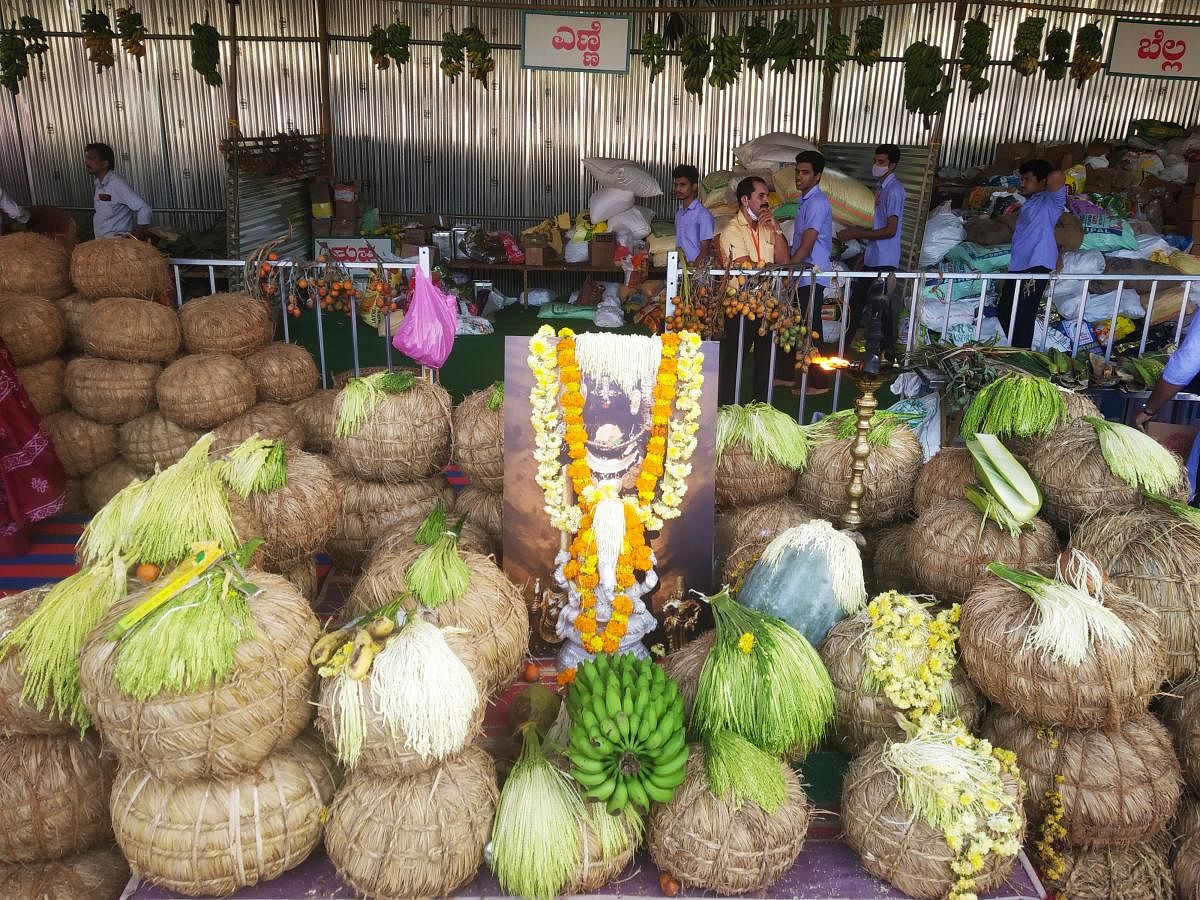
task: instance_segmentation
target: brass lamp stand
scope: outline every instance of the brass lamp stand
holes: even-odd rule
[[[871,375],[856,367],[849,372],[859,387],[860,393],[855,402],[856,424],[854,443],[851,448],[852,464],[850,481],[847,487],[848,507],[842,518],[843,529],[856,532],[862,525],[861,502],[865,492],[864,474],[871,447],[868,438],[872,419],[878,407],[875,392],[887,379],[880,374]]]

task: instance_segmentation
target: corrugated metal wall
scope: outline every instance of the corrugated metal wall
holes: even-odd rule
[[[367,181],[372,202],[386,212],[534,218],[583,205],[593,186],[579,163],[584,155],[623,156],[642,161],[666,183],[672,165],[685,160],[708,170],[732,164],[731,147],[767,131],[785,129],[815,136],[819,127],[820,63],[803,64],[795,76],[744,76],[737,86],[699,101],[683,92],[678,59],[651,86],[636,54],[628,77],[522,71],[517,50],[496,49],[497,68],[488,90],[464,77],[452,85],[440,73],[435,45],[414,45],[408,66],[377,73],[361,40],[334,39],[331,49],[334,148],[338,174]],[[91,186],[80,161],[86,140],[107,140],[118,149],[120,168],[158,210],[201,210],[159,214],[158,219],[181,227],[203,227],[222,206],[225,167],[216,146],[224,133],[225,93],[209,87],[189,68],[186,40],[150,40],[142,74],[119,52],[116,70],[97,76],[88,65],[80,38],[52,38],[46,75],[27,80],[19,97],[0,96],[0,184],[22,199],[90,210]],[[1200,83],[1098,76],[1081,91],[1069,81],[1050,86],[1039,74],[1025,80],[1006,66],[994,66],[991,91],[971,105],[962,90],[952,97],[944,129],[942,163],[956,167],[987,162],[997,140],[1120,138],[1130,119],[1149,116],[1195,123],[1200,105]],[[242,36],[240,121],[247,136],[294,128],[308,134],[318,131],[317,29],[314,0],[244,0],[239,15]],[[834,84],[829,141],[927,143],[921,119],[902,110],[902,63],[886,60],[866,71],[850,62]],[[336,37],[365,37],[372,25],[393,15],[413,26],[413,38],[438,41],[443,31],[476,20],[495,45],[519,41],[519,12],[363,1],[330,3],[329,31]],[[885,7],[885,56],[898,57],[913,40],[931,38],[953,56],[953,2]],[[156,0],[141,5],[150,32],[180,34],[208,11],[224,33],[224,4],[213,0]],[[1076,5],[1137,12],[1198,13],[1198,0],[1076,0]],[[77,30],[80,0],[28,0],[49,30]],[[993,55],[1006,60],[1022,9],[987,9],[986,20],[994,26]],[[697,26],[733,31],[743,22],[740,13],[693,17]],[[1050,24],[1077,30],[1087,16],[1049,14]],[[635,48],[649,19],[639,15],[634,21]],[[851,33],[862,9],[846,13],[843,28]],[[655,208],[666,215],[672,203],[661,197]]]

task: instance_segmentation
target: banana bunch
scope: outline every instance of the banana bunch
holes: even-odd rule
[[[40,57],[49,50],[47,35],[41,22],[36,16],[21,16],[18,21],[25,44],[26,51],[29,56],[38,59],[40,65],[44,70],[44,61]]]
[[[884,30],[884,19],[879,16],[867,16],[858,22],[855,33],[855,45],[854,58],[862,67],[869,67],[880,61]]]
[[[925,128],[931,127],[931,117],[945,110],[947,101],[952,91],[951,86],[941,87],[943,58],[939,46],[920,41],[911,45],[904,53],[904,95],[906,109],[911,113],[920,113],[925,117]]]
[[[786,18],[777,20],[766,47],[766,55],[770,58],[772,71],[779,73],[786,71],[791,74],[795,74],[795,51],[798,33],[795,20]]]
[[[222,85],[222,77],[218,69],[220,61],[219,34],[216,28],[208,24],[191,23],[191,66],[203,76],[207,84],[213,87]]]
[[[369,50],[374,65],[381,71],[388,69],[394,60],[398,67],[408,62],[410,57],[409,43],[412,30],[408,24],[393,23],[386,28],[378,25],[374,25],[368,38]]]
[[[987,68],[991,62],[990,43],[992,35],[992,27],[980,19],[971,19],[964,23],[963,38],[960,53],[961,61],[960,76],[968,85],[970,102],[987,91],[992,83],[985,76]]]
[[[466,48],[466,40],[463,35],[453,31],[446,31],[443,35],[443,40],[440,47],[441,60],[440,65],[442,71],[452,82],[465,71],[464,60],[464,55]]]
[[[740,75],[743,64],[741,53],[741,35],[730,35],[722,34],[713,38],[712,45],[712,66],[707,83],[719,91],[735,83]]]
[[[837,76],[850,57],[851,37],[839,30],[831,29],[827,39],[824,54],[824,69],[832,77]]]
[[[111,27],[110,20],[106,14],[93,8],[81,14],[81,29],[89,61],[95,65],[98,73],[114,65],[113,41],[116,36]]]
[[[1078,33],[1070,69],[1072,77],[1079,89],[1102,68],[1100,58],[1103,52],[1103,31],[1093,23],[1081,27]]]
[[[392,617],[381,616],[358,628],[353,623],[324,636],[316,641],[310,651],[310,664],[318,669],[318,674],[324,678],[331,678],[344,673],[353,680],[362,681],[368,677],[373,660],[383,647],[383,643],[395,630],[395,621]]]
[[[1161,358],[1151,357],[1130,357],[1119,360],[1116,373],[1118,381],[1129,390],[1151,390],[1160,379],[1164,368],[1164,362]]]
[[[1045,44],[1046,59],[1040,64],[1047,80],[1053,82],[1061,80],[1066,76],[1070,55],[1072,36],[1068,30],[1061,28],[1053,28],[1046,37]]]
[[[665,70],[666,62],[666,46],[664,36],[656,32],[648,31],[643,35],[641,47],[641,61],[649,72],[649,79],[651,84]]]
[[[565,703],[571,717],[570,744],[566,754],[572,764],[571,775],[586,789],[585,798],[605,803],[609,814],[618,815],[631,803],[647,811],[652,802],[668,803],[684,779],[688,750],[684,725],[683,700],[675,681],[651,661],[635,659],[632,654],[601,655],[593,661],[585,661],[578,666]]]
[[[141,60],[145,55],[145,43],[146,31],[142,14],[132,7],[121,7],[116,10],[116,19],[117,33],[121,41],[123,50],[136,59],[140,72]]]
[[[1087,351],[1081,351],[1074,358],[1057,348],[1051,348],[1046,355],[1046,364],[1049,371],[1048,377],[1053,381],[1066,387],[1077,388],[1085,388],[1089,385],[1090,373],[1090,368]]]
[[[484,36],[481,30],[475,25],[469,25],[462,33],[465,43],[468,72],[471,78],[479,81],[486,89],[487,83],[487,77],[495,68],[495,63],[491,53],[491,46]]]
[[[19,92],[19,84],[29,73],[28,59],[25,41],[17,30],[14,28],[0,32],[0,83],[15,95]]]
[[[761,80],[767,65],[771,60],[770,45],[772,33],[765,25],[762,17],[751,22],[743,23],[740,33],[743,48],[745,52],[745,64],[747,69],[754,72]]]
[[[1011,65],[1019,73],[1024,76],[1032,75],[1038,70],[1043,36],[1046,20],[1040,17],[1028,17],[1019,24],[1014,38]]]
[[[698,96],[702,94],[704,85],[712,60],[712,51],[707,36],[693,30],[685,36],[681,48],[681,60],[683,67],[683,78],[685,89],[688,93]]]

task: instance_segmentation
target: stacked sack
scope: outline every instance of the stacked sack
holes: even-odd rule
[[[504,387],[502,382],[467,396],[454,410],[452,422],[452,458],[468,480],[468,486],[456,497],[455,510],[485,533],[496,551],[502,550],[502,527],[504,472]]]

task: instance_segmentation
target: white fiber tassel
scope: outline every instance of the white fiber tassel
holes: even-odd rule
[[[833,580],[833,592],[843,612],[853,614],[865,605],[867,598],[861,556],[853,538],[846,533],[835,529],[828,521],[817,519],[781,532],[767,547],[761,557],[760,564],[776,569],[788,551],[810,550],[826,557]]]
[[[625,537],[625,503],[617,499],[601,499],[596,506],[593,518],[593,526],[597,550],[597,570],[601,584],[611,595],[616,590],[616,566]]]
[[[357,681],[342,673],[337,678],[337,682],[333,689],[331,701],[331,719],[338,759],[350,769],[355,767],[361,754],[366,728],[364,704],[362,690],[363,682]]]

